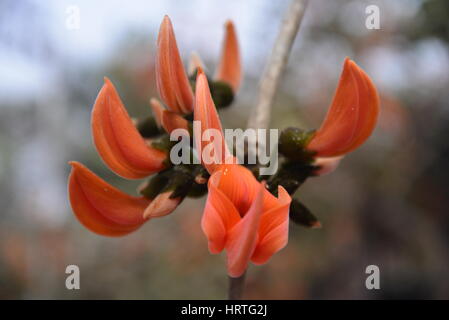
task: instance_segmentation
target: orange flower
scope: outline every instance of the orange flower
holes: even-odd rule
[[[210,252],[216,254],[226,248],[228,274],[232,277],[239,277],[244,273],[250,260],[256,264],[266,263],[272,255],[283,248],[288,241],[289,209],[291,198],[281,185],[278,190],[279,198],[274,197],[265,187],[265,183],[259,183],[249,170],[239,164],[223,164],[227,156],[227,152],[221,152],[222,157],[219,163],[205,166],[211,174],[208,185],[209,192],[202,220],[202,228],[208,240]],[[201,134],[208,129],[216,129],[222,133],[220,121],[210,93],[205,73],[199,72],[197,77],[194,119],[201,121]],[[201,150],[203,146],[201,139],[196,139],[197,149]],[[219,139],[224,143],[224,136]]]
[[[216,170],[214,169],[223,162],[222,160],[230,157],[230,153],[228,149],[222,132],[223,132],[220,120],[214,103],[212,99],[207,79],[201,68],[198,71],[196,86],[194,119],[201,124],[201,132],[194,132],[194,135],[196,148],[199,154],[203,154],[203,149],[211,143],[214,145],[213,152],[214,159],[204,159],[204,155],[200,157],[205,168],[211,173]],[[213,129],[219,133],[212,142],[209,142],[202,136],[206,129]]]
[[[161,24],[157,42],[156,73],[156,79],[157,87],[160,97],[170,110],[182,114],[187,114],[192,112],[194,99],[192,90],[180,56],[172,24],[168,16],[165,16]],[[234,27],[231,21],[226,22],[226,32],[222,55],[216,75],[216,80],[227,82],[233,89],[235,94],[240,84],[241,78],[241,65],[237,39]],[[198,58],[196,58],[194,65],[198,66],[200,63]]]
[[[317,152],[317,157],[334,157],[343,155],[356,149],[368,139],[375,127],[377,121],[379,110],[379,100],[376,88],[366,73],[351,60],[346,57],[343,69],[335,95],[324,122],[311,140],[307,147],[309,150]]]
[[[107,183],[81,164],[77,162],[70,162],[72,169],[69,179],[68,188],[69,197],[72,209],[78,219],[86,228],[98,234],[108,236],[120,236],[125,235],[137,229],[147,220],[143,218],[143,211],[150,205],[151,201],[143,197],[132,197],[115,188]]]
[[[234,25],[232,21],[228,20],[225,25],[226,31],[220,61],[215,75],[215,79],[221,81],[225,82],[230,84],[234,92],[237,92],[240,86],[241,80],[241,61],[238,42],[236,33]]]
[[[119,236],[127,234],[137,229],[149,218],[163,216],[173,211],[179,203],[180,199],[170,199],[171,193],[160,194],[152,200],[142,197],[133,197],[122,192],[107,183],[81,164],[77,162],[70,162],[72,169],[69,179],[68,188],[69,197],[73,211],[81,223],[90,230],[100,235]],[[166,153],[151,147],[142,137],[134,125],[112,83],[105,77],[105,83],[100,91],[93,107],[91,124],[94,143],[98,152],[109,168],[122,177],[130,179],[139,179],[150,175],[163,169],[166,158]]]
[[[168,16],[165,16],[161,24],[157,42],[156,73],[157,87],[160,97],[171,110],[180,113],[190,113],[193,109],[193,93],[180,56],[177,45],[171,21]]]
[[[161,170],[164,168],[165,153],[149,146],[138,132],[127,112],[117,92],[109,79],[105,78],[105,83],[100,91],[93,107],[91,123],[92,128],[93,140],[98,152],[104,161],[112,171],[125,178],[132,179],[139,179],[145,177]]]

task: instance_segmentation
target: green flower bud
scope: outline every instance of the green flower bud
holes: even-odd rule
[[[164,134],[157,140],[151,142],[151,146],[159,150],[169,152],[173,146],[178,142],[176,141],[172,141],[171,142],[170,137],[168,134]]]
[[[154,137],[163,133],[158,126],[154,118],[155,117],[150,116],[148,117],[143,119],[139,119],[137,123],[137,128],[140,134],[145,138],[149,138]]]
[[[289,216],[292,221],[297,224],[300,225],[310,228],[320,228],[321,224],[315,216],[311,213],[309,209],[296,199],[293,199],[290,206],[290,211]]]
[[[224,82],[220,81],[211,81],[209,82],[212,98],[215,104],[218,109],[227,107],[228,106],[233,102],[234,98],[234,94],[232,89],[231,86]]]
[[[314,134],[314,131],[307,132],[298,128],[289,127],[283,130],[280,135],[279,140],[279,152],[286,157],[291,160],[297,161],[310,162],[313,160],[314,152],[307,150],[306,147],[310,141]]]

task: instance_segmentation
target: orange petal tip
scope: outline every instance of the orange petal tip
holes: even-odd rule
[[[172,24],[168,16],[165,16],[161,24],[157,42],[157,54],[155,67],[157,88],[161,99],[172,111],[185,114],[191,112],[193,108],[193,92],[178,50],[177,44]]]
[[[129,233],[139,228],[145,221],[142,217],[142,213],[146,207],[150,204],[150,200],[140,197],[136,197],[130,196],[110,185],[96,175],[80,163],[73,161],[69,161],[72,168],[69,178],[68,189],[69,198],[73,212],[78,219],[85,227],[94,232],[101,235],[112,236],[121,236]]]
[[[98,152],[109,168],[122,177],[130,179],[139,179],[161,170],[164,168],[165,153],[147,146],[143,138],[138,131],[126,110],[115,88],[110,80],[105,77],[105,83],[99,93],[93,107],[91,119],[91,124],[93,139],[95,145]]]
[[[221,164],[225,163],[225,160],[230,154],[225,141],[221,124],[215,105],[212,98],[207,79],[205,74],[200,70],[197,76],[196,83],[194,114],[194,120],[199,122],[201,131],[195,133],[195,144],[199,154],[203,157],[200,159],[210,174]],[[203,133],[214,134],[213,141],[206,141],[203,138]],[[210,148],[211,152],[203,152],[204,148]],[[211,159],[204,159],[205,154],[209,155]]]
[[[377,91],[372,81],[366,73],[353,61],[346,57],[340,79],[333,100],[323,123],[308,145],[308,149],[316,152],[318,157],[334,157],[343,155],[354,150],[366,141],[373,131],[377,121],[379,110],[379,100]]]
[[[235,29],[233,22],[231,20],[227,20],[225,24],[225,35],[222,47],[221,57],[215,75],[215,79],[221,81],[228,83],[232,88],[235,94],[237,92],[240,86],[242,75],[241,59],[240,54],[239,46]]]

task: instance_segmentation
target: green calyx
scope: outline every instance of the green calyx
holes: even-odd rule
[[[225,108],[231,105],[234,99],[234,93],[232,87],[228,83],[221,81],[217,81],[211,80],[211,78],[207,76],[208,83],[210,90],[212,98],[217,109]],[[197,71],[195,71],[189,78],[192,89],[195,93],[196,81]]]
[[[291,203],[290,208],[289,216],[292,221],[297,224],[300,225],[310,228],[320,228],[321,226],[320,222],[319,221],[310,211],[307,207],[297,200],[293,199]]]
[[[167,134],[165,134],[160,137],[160,138],[156,140],[151,142],[151,146],[156,149],[167,152],[169,152],[173,146],[178,142],[176,141],[172,141],[170,140],[170,136]]]
[[[315,152],[305,149],[314,135],[315,131],[305,131],[298,128],[290,127],[283,130],[282,131],[279,138],[279,152],[283,155],[290,160],[312,163],[314,156]]]
[[[142,119],[139,119],[136,126],[140,134],[145,138],[149,138],[157,136],[163,133],[163,132],[158,126],[154,117],[150,116]]]
[[[220,81],[210,81],[209,84],[211,92],[212,97],[215,104],[219,109],[227,107],[231,105],[234,99],[234,94],[232,89],[227,83]]]
[[[162,192],[172,191],[170,198],[179,198],[183,199],[187,196],[192,197],[199,197],[207,193],[207,183],[198,183],[194,180],[197,176],[202,175],[202,170],[206,170],[200,165],[184,165],[180,164],[172,167],[158,173],[150,178],[146,185],[140,190],[139,189],[140,194],[149,199],[153,199]],[[208,179],[207,171],[203,176]]]
[[[304,183],[306,179],[312,175],[316,167],[308,163],[296,162],[290,161],[282,163],[282,164],[275,175],[271,176],[267,181],[268,189],[273,195],[278,196],[278,186],[281,185],[290,195],[294,194],[299,187]]]

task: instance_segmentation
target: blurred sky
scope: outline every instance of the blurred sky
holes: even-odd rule
[[[1,23],[1,32],[7,39],[0,44],[0,98],[7,99],[27,98],[50,89],[54,66],[53,61],[44,61],[38,58],[44,40],[49,50],[54,50],[69,64],[100,64],[117,54],[114,50],[120,40],[134,30],[141,32],[145,29],[148,36],[154,39],[163,16],[167,13],[172,19],[180,48],[187,55],[194,50],[204,55],[218,54],[225,20],[230,19],[236,20],[242,47],[243,60],[249,64],[248,69],[252,69],[251,64],[261,62],[260,55],[266,54],[266,41],[270,41],[276,35],[263,33],[268,25],[277,25],[279,21],[265,21],[267,10],[283,10],[287,2],[282,0],[275,4],[258,0],[239,1],[235,0],[220,2],[220,10],[214,10],[218,2],[205,0],[181,1],[151,1],[135,0],[131,5],[125,1],[64,1],[52,0],[48,1],[28,1],[23,4],[17,5],[12,2],[3,2],[3,14],[8,18]],[[78,8],[80,16],[80,29],[72,29],[67,26],[73,7]],[[38,38],[31,35],[35,32],[43,32]]]
[[[168,14],[172,19],[180,48],[186,58],[192,50],[204,56],[218,56],[224,21],[229,18],[236,21],[247,76],[259,76],[274,39],[280,21],[271,17],[281,15],[289,1],[232,0],[223,2],[203,0],[181,1],[133,1],[131,5],[124,1],[30,1],[18,4],[5,0],[0,6],[6,19],[0,25],[3,40],[0,44],[0,98],[5,99],[25,99],[37,94],[45,94],[51,90],[55,74],[61,66],[41,57],[44,50],[54,50],[66,65],[100,65],[116,54],[117,43],[133,31],[144,32],[154,40],[163,15]],[[416,48],[401,48],[401,36],[396,34],[397,43],[393,45],[386,43],[373,49],[369,48],[364,57],[365,66],[380,88],[391,90],[415,86],[417,80],[425,83],[432,79],[441,79],[440,83],[448,78],[449,54],[438,39],[429,39],[415,44]],[[364,28],[365,17],[364,10],[368,4],[377,4],[381,11],[381,32],[388,32],[407,20],[414,18],[421,4],[421,0],[373,1],[332,1],[324,6],[320,4],[323,0],[311,1],[309,10],[305,20],[306,25],[322,25],[335,17],[334,13],[338,11],[337,21],[349,36],[363,37],[374,31]],[[329,41],[321,36],[313,48],[304,48],[301,54],[309,59],[308,64],[294,67],[300,69],[324,64],[330,71],[336,60],[351,53],[351,49],[340,40]],[[66,27],[73,6],[80,10],[80,28],[75,30]],[[303,31],[294,46],[299,47],[307,36]],[[408,68],[410,64],[415,65],[413,69]]]

